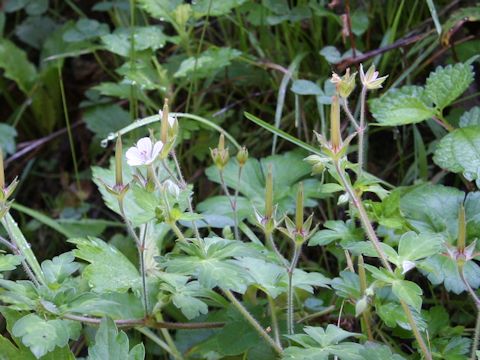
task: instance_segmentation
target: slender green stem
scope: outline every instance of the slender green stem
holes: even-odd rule
[[[458,267],[458,268],[461,279],[474,302],[477,310],[477,317],[474,335],[472,342],[471,360],[476,360],[476,352],[478,348],[480,335],[480,299],[472,288],[468,282],[465,277],[464,270],[464,265]]]
[[[343,108],[345,113],[351,122],[354,126],[357,131],[359,130],[360,126],[355,119],[348,106],[348,101],[346,98],[342,98],[343,101],[341,101],[342,107]]]
[[[222,188],[230,203],[231,209],[232,207],[234,222],[234,233],[235,239],[239,240],[238,219],[235,200],[231,195],[225,182],[223,171],[222,169],[218,169],[221,184]]]
[[[273,299],[270,295],[267,294],[267,296],[271,318],[273,334],[276,344],[280,347],[281,347],[280,334],[277,316],[276,313],[276,308],[275,303]]]
[[[365,150],[364,139],[366,131],[365,114],[365,109],[366,95],[367,89],[364,85],[361,92],[360,101],[360,122],[358,130],[357,128],[358,134],[358,155],[359,177],[363,171],[364,165],[365,156],[364,152]]]
[[[163,328],[159,330],[162,334],[169,347],[174,355],[175,358],[181,360],[183,359],[183,357],[177,348],[173,339],[170,334],[168,329],[164,328]],[[161,314],[157,315],[160,321],[163,321],[163,318]]]
[[[237,179],[237,184],[234,195],[234,203],[235,207],[234,214],[236,227],[237,233],[238,231],[238,212],[237,208],[238,204],[238,198],[240,185],[243,167],[239,165],[239,167]],[[242,240],[240,239],[240,235],[239,233],[236,237],[237,240]]]
[[[185,237],[181,231],[178,227],[175,222],[169,222],[169,224],[172,229],[180,241],[187,243],[187,241]]]
[[[294,253],[289,267],[287,271],[288,279],[287,305],[287,331],[289,335],[294,335],[294,318],[293,289],[293,276],[301,251],[301,245],[295,243]]]
[[[480,329],[480,310],[478,313],[477,311],[477,316],[475,329],[473,341],[472,343],[471,360],[477,360],[476,353],[479,347]]]
[[[352,202],[357,209],[362,225],[366,232],[368,237],[372,243],[383,265],[389,272],[393,274],[393,270],[383,250],[382,250],[380,241],[377,236],[361,200],[355,192],[345,175],[345,173],[338,160],[335,160],[335,167],[343,186],[347,192]],[[404,301],[400,300],[400,303],[406,315],[413,333],[426,360],[432,360],[432,356],[426,345],[426,344],[413,317],[411,310]]]
[[[24,257],[27,263],[35,275],[35,277],[41,285],[46,285],[46,280],[44,274],[39,263],[32,250],[30,245],[25,238],[12,216],[7,212],[1,220],[1,222],[7,233],[10,239],[15,245],[16,247]]]
[[[271,232],[267,232],[266,234],[265,232],[265,238],[267,246],[275,253],[280,261],[286,266],[288,266],[288,263],[284,256],[281,254],[276,245],[273,239],[273,236]]]
[[[248,311],[236,298],[230,290],[223,289],[223,291],[226,296],[231,303],[252,326],[259,334],[272,348],[275,352],[281,355],[283,350],[268,334],[258,322]]]
[[[124,209],[124,205],[123,198],[119,198],[118,203],[120,211],[122,218],[126,225],[128,232],[135,242],[136,243],[139,256],[140,272],[142,278],[143,296],[143,301],[145,316],[149,315],[148,314],[148,299],[146,281],[146,277],[144,260],[144,256],[145,236],[141,241],[136,233],[131,222],[127,217]]]
[[[145,228],[142,238],[141,243],[141,244],[138,248],[139,257],[140,271],[141,276],[142,280],[143,295],[144,311],[145,318],[148,314],[148,310],[149,306],[148,301],[148,296],[146,280],[147,274],[146,275],[145,260],[145,252],[146,236],[147,232]]]
[[[393,272],[389,262],[382,248],[379,240],[368,217],[368,215],[364,207],[362,201],[358,197],[345,175],[345,173],[338,161],[335,161],[336,170],[339,176],[343,186],[347,192],[352,202],[357,210],[359,214],[362,225],[366,232],[368,237],[375,249],[378,254],[383,266],[390,272]]]
[[[24,259],[21,253],[15,245],[11,243],[7,240],[0,236],[0,244],[2,244],[8,248],[16,255],[18,255],[22,256],[21,264],[24,269],[27,276],[34,284],[37,288],[40,284],[33,273],[31,269]]]
[[[181,168],[178,159],[174,150],[172,150],[171,153],[172,158],[174,161],[179,179],[183,189],[187,189],[187,184],[182,174]],[[194,211],[191,196],[188,196],[188,206],[190,214],[194,215]],[[195,222],[196,221],[192,221],[192,225],[194,229],[195,235],[198,240],[200,240],[200,234],[197,226]]]
[[[158,337],[154,332],[147,328],[143,327],[135,329],[149,338],[164,350],[171,355],[176,359],[180,360],[184,358],[181,355],[178,351],[176,352],[165,342]]]
[[[62,103],[66,125],[72,159],[76,181],[77,191],[80,191],[81,189],[79,174],[73,137],[71,129],[67,103],[62,74],[61,62],[59,59],[57,69],[58,67],[58,76]]]

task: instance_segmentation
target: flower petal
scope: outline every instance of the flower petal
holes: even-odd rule
[[[133,166],[137,166],[142,165],[145,163],[145,159],[140,152],[137,147],[130,147],[126,152],[126,157],[128,165]]]
[[[158,141],[154,144],[151,155],[152,161],[156,159],[162,150],[163,148],[163,143],[162,141]]]
[[[137,143],[137,147],[140,152],[145,152],[146,154],[150,154],[152,150],[152,142],[150,138],[148,137],[144,137],[140,139],[139,139]]]

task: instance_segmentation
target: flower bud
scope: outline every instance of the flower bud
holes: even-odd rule
[[[173,198],[178,199],[180,194],[180,189],[178,185],[176,183],[169,179],[168,179],[164,181],[163,185],[164,189],[168,195],[172,196]]]
[[[335,73],[332,74],[331,82],[335,84],[336,86],[337,93],[343,98],[348,98],[355,88],[356,84],[355,81],[356,75],[356,71],[352,76],[350,73],[350,69],[348,68],[344,76],[340,77]]]
[[[356,302],[355,307],[355,317],[357,317],[363,313],[368,307],[368,299],[364,296]]]
[[[339,103],[338,96],[332,96],[331,112],[330,117],[331,123],[330,132],[331,136],[330,140],[332,149],[334,152],[338,152],[341,148],[342,144],[341,134],[340,121],[340,108]]]
[[[244,145],[238,152],[236,157],[240,167],[243,167],[247,161],[249,156],[247,148]]]
[[[228,148],[225,148],[225,141],[224,136],[225,135],[221,134],[219,140],[218,147],[213,149],[210,149],[212,160],[219,170],[223,170],[223,169],[228,163],[230,157]]]
[[[323,173],[325,169],[325,165],[329,162],[329,159],[318,155],[311,155],[304,159],[308,164],[312,165],[312,175],[315,175]]]

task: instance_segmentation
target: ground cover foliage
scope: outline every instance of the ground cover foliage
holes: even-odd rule
[[[480,113],[478,100],[479,6],[472,1],[438,1],[206,0],[188,1],[142,0],[88,1],[8,0],[0,5],[0,94],[2,120],[0,128],[0,359],[400,359],[477,359],[480,333],[480,272],[477,240],[480,236]]]

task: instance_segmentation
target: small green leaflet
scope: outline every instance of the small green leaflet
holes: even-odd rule
[[[464,92],[473,81],[474,77],[472,65],[461,63],[457,63],[457,64],[444,67],[437,67],[435,71],[430,74],[426,81],[425,90],[427,96],[435,103],[436,107],[442,110],[449,105]]]
[[[129,351],[129,339],[125,332],[121,331],[119,332],[114,322],[109,318],[103,319],[97,332],[95,338],[95,344],[88,349],[88,360],[143,360],[145,357],[145,349],[143,343],[138,344]]]
[[[413,282],[405,280],[396,280],[392,282],[392,291],[397,297],[399,299],[403,301],[413,308],[418,312],[420,312],[422,303],[422,294],[423,294],[422,290],[418,285]]]
[[[49,284],[58,283],[62,283],[68,276],[72,274],[80,268],[80,264],[74,262],[75,257],[72,252],[67,252],[55,257],[51,260],[46,260],[42,262],[41,266],[44,273],[46,279]]]
[[[458,173],[462,173],[467,180],[477,180],[477,184],[480,184],[479,180],[480,176],[480,126],[474,125],[455,130],[444,137],[437,146],[433,159],[436,164],[441,167],[452,172]]]
[[[337,356],[341,359],[346,360],[360,360],[364,359],[358,353],[363,347],[359,344],[351,342],[342,342],[347,338],[360,335],[358,334],[346,331],[334,325],[329,324],[326,329],[318,327],[313,327],[309,326],[304,328],[306,334],[296,334],[287,337],[301,346],[291,346],[285,349],[282,359],[287,360],[294,360],[298,359],[307,360],[328,360],[333,356]]]
[[[400,89],[391,90],[381,97],[370,101],[370,109],[374,117],[380,125],[391,126],[395,126],[416,123],[430,118],[435,114],[435,110],[424,101],[425,97],[424,90],[418,86],[405,86]]]
[[[370,110],[377,121],[380,125],[395,126],[416,123],[430,118],[435,115],[441,116],[444,108],[448,106],[466,90],[473,80],[474,75],[472,66],[468,64],[459,63],[454,65],[449,65],[445,67],[438,67],[427,79],[425,87],[417,86],[404,86],[399,89],[394,89],[389,91],[381,97],[370,101]]]
[[[179,69],[175,72],[174,77],[178,78],[185,77],[203,78],[208,77],[231,64],[231,61],[239,57],[242,53],[238,50],[226,47],[222,48],[215,48],[213,47],[202,53],[197,57],[190,57],[181,62]]]
[[[12,334],[17,337],[21,338],[24,345],[29,347],[33,354],[38,358],[55,349],[55,347],[62,347],[68,344],[69,339],[78,339],[81,329],[81,324],[70,320],[45,320],[34,314],[30,314],[23,317],[16,322],[12,329]]]
[[[6,255],[0,254],[0,272],[13,270],[17,267],[16,266],[20,265],[22,258],[21,256],[9,254]],[[2,277],[0,273],[0,278]]]
[[[227,240],[219,238],[204,238],[201,243],[197,244],[191,243],[178,245],[188,255],[170,253],[163,257],[156,258],[160,267],[171,273],[194,276],[198,278],[200,285],[208,289],[216,287],[233,290],[240,293],[244,293],[252,280],[247,271],[238,265],[232,258],[239,256],[257,255],[257,250],[252,246],[236,240]]]
[[[125,292],[132,288],[136,288],[140,282],[140,276],[136,267],[118,250],[112,246],[97,238],[89,237],[85,238],[70,239],[69,242],[74,244],[78,247],[73,252],[75,256],[90,263],[82,272],[82,276],[87,280],[93,291],[100,293],[105,292]]]
[[[462,129],[463,127],[476,126],[480,126],[480,106],[476,106],[472,108],[464,113],[463,113],[459,120],[459,125]]]
[[[363,240],[363,232],[360,228],[356,228],[354,223],[351,221],[344,222],[340,220],[327,220],[324,224],[325,230],[321,230],[315,233],[315,235],[309,240],[308,245],[311,246],[319,245],[320,246],[324,246],[329,244],[335,241],[340,241],[340,243],[347,243],[359,241]]]
[[[149,49],[153,51],[162,48],[166,43],[168,38],[163,32],[161,28],[157,26],[144,26],[146,27],[123,28],[119,28],[111,34],[102,35],[101,39],[107,50],[121,56],[128,57],[132,50],[132,43],[134,43],[136,52],[143,51]],[[132,32],[134,41],[132,42]]]

